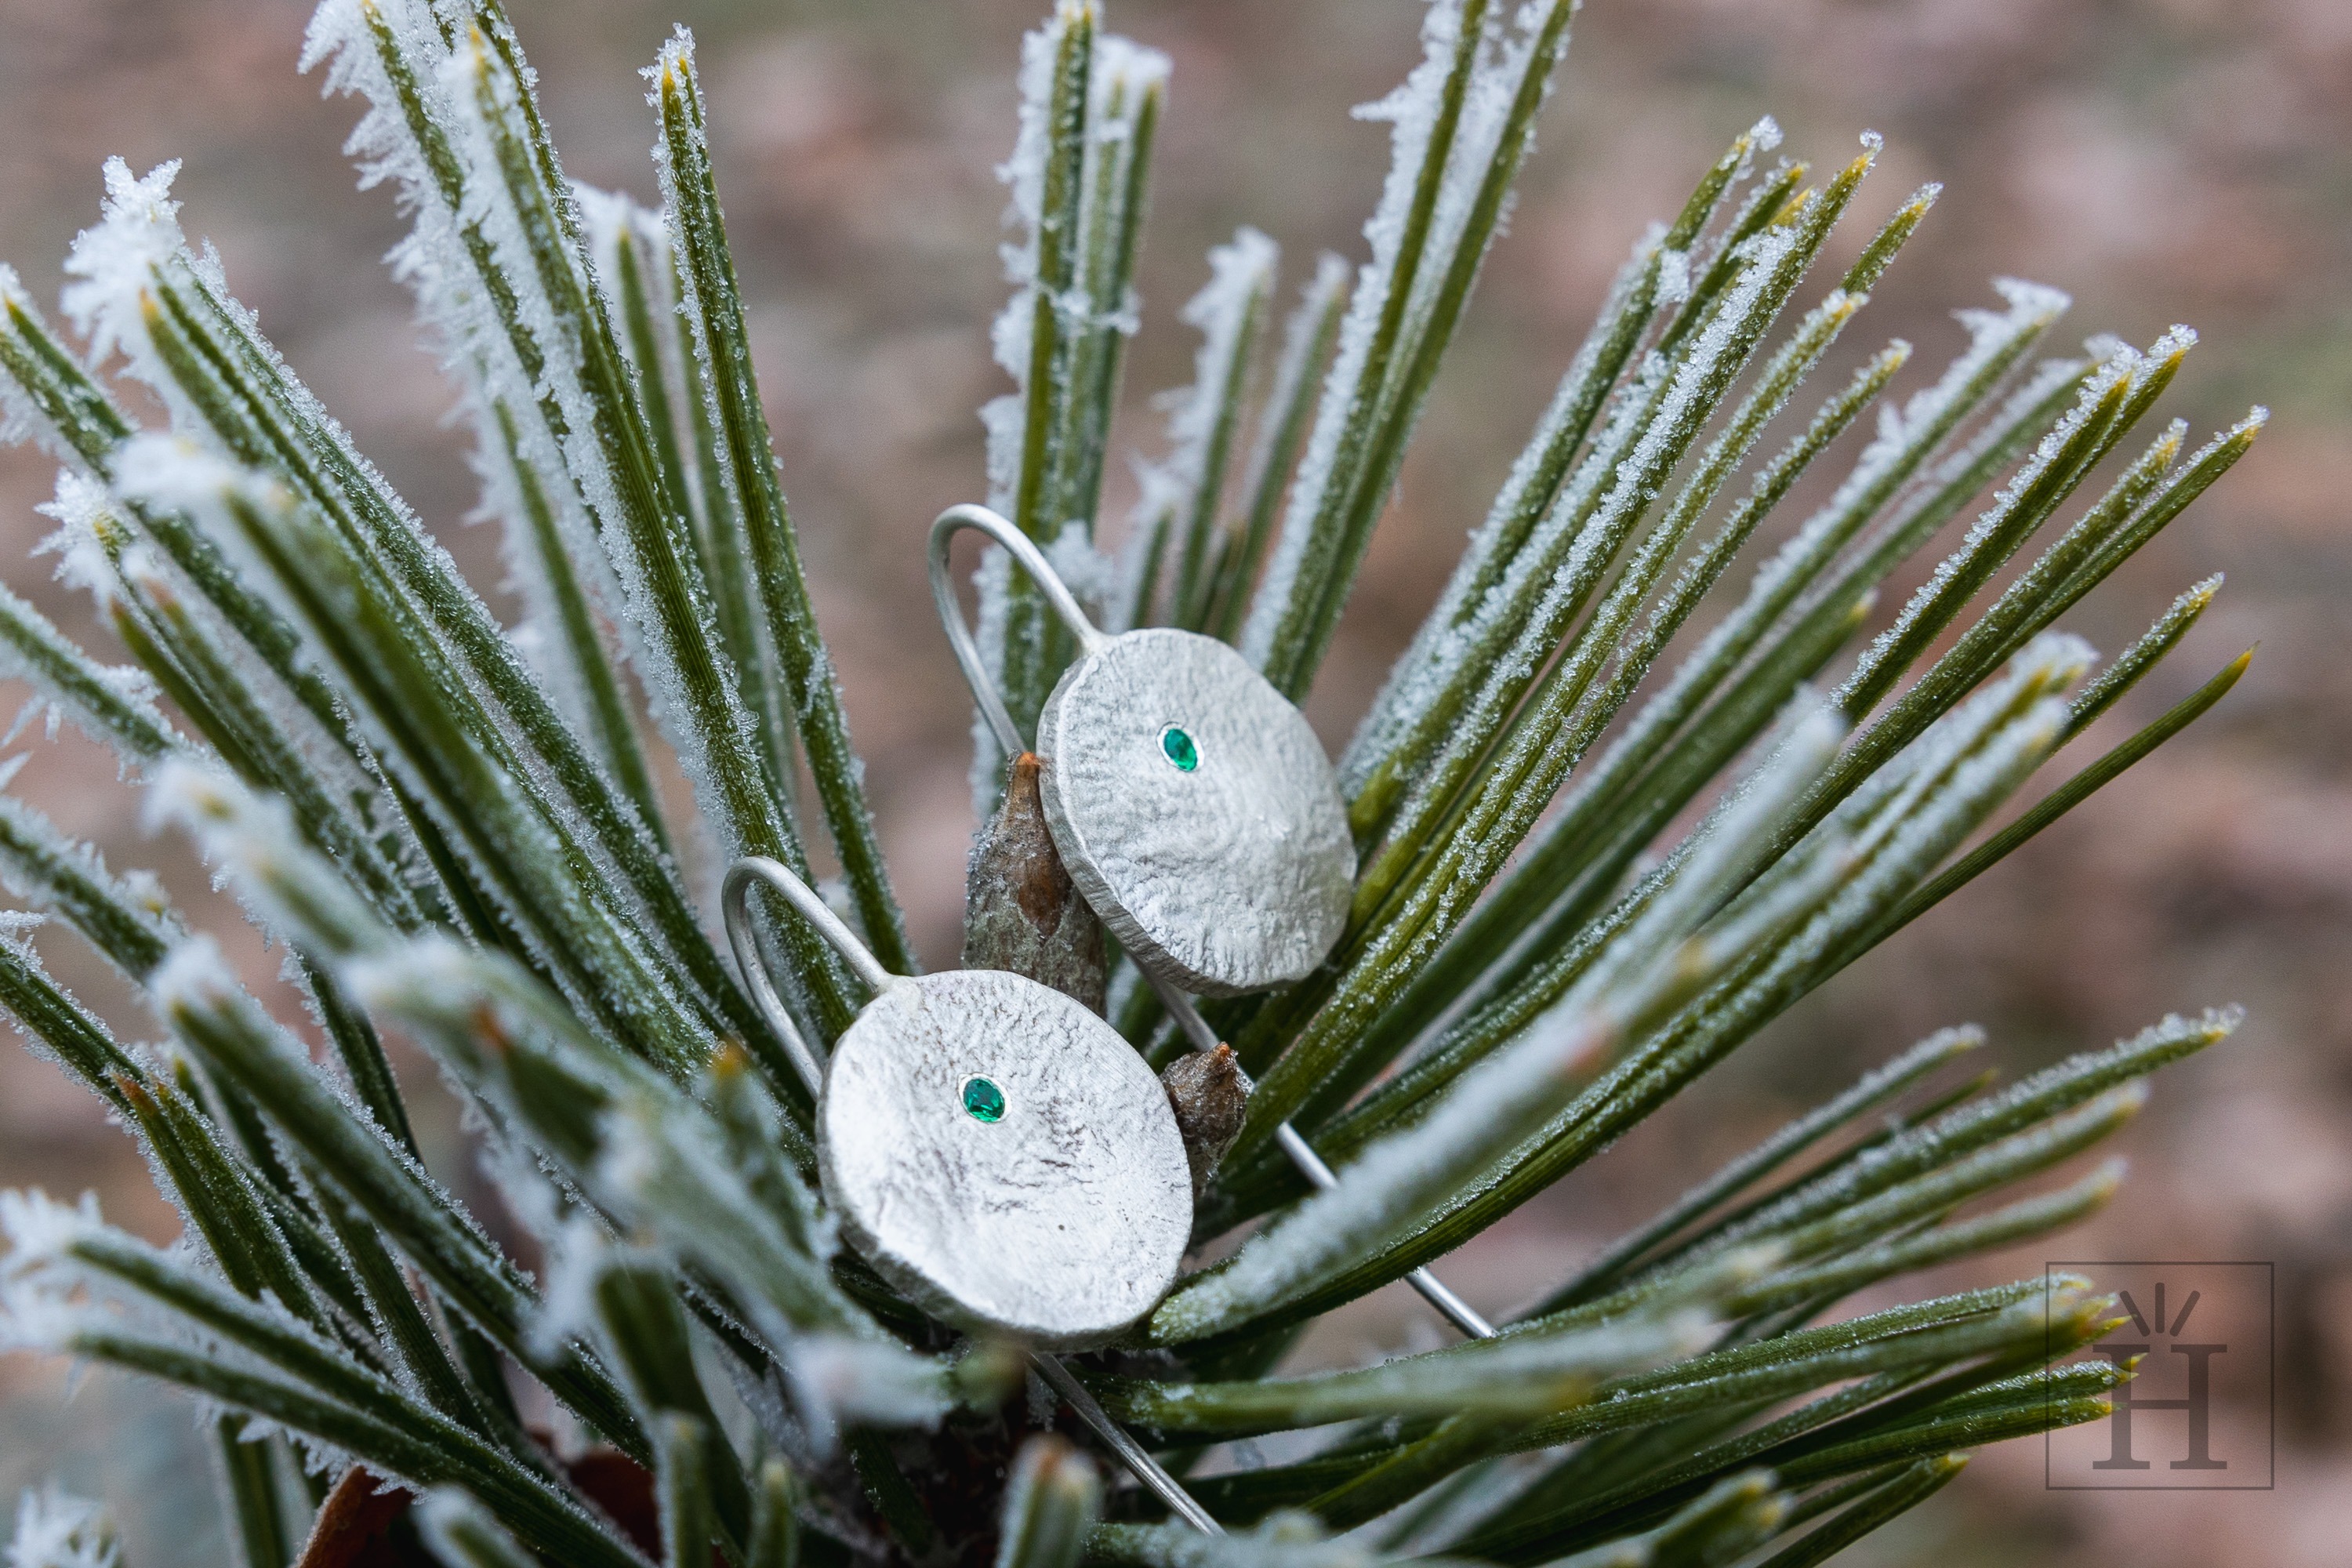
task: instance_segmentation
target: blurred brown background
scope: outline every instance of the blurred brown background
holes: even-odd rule
[[[1448,1274],[1496,1306],[1558,1277],[1583,1249],[1790,1112],[1941,1023],[1979,1020],[2011,1069],[2103,1043],[2168,1011],[2239,999],[2252,1018],[2233,1041],[2168,1076],[2126,1142],[2135,1180],[2095,1226],[1966,1276],[2037,1273],[2045,1257],[2274,1259],[2278,1272],[2277,1489],[2245,1493],[2046,1493],[2039,1443],[1984,1456],[1963,1483],[1853,1561],[2325,1565],[2352,1550],[2352,5],[2339,0],[1595,0],[1583,16],[1510,234],[1496,250],[1312,709],[1335,744],[1437,586],[1587,322],[1611,268],[1738,129],[1772,111],[1797,155],[1842,161],[1865,126],[1889,140],[1852,227],[1861,233],[1921,180],[1947,181],[1946,197],[1848,340],[1848,362],[1890,334],[1916,342],[1915,386],[1960,344],[1949,309],[1988,301],[1987,278],[2014,272],[2074,292],[2067,337],[2111,329],[2143,343],[2176,320],[2205,334],[2168,402],[2204,433],[2259,398],[2277,416],[2252,458],[2069,623],[2113,650],[2191,580],[2228,571],[2219,605],[2112,726],[2141,723],[2257,639],[2252,675],[2198,729],[1785,1019],[1675,1110],[1456,1260]],[[968,817],[965,700],[921,589],[919,531],[936,510],[980,490],[978,404],[1002,388],[983,333],[1004,292],[995,258],[1017,45],[1035,1],[512,0],[572,174],[652,196],[636,68],[676,19],[701,37],[724,189],[783,468],[899,885],[927,955],[952,963]],[[401,231],[385,193],[359,194],[337,149],[358,110],[294,74],[306,0],[0,0],[0,251],[47,300],[70,236],[95,216],[100,158],[186,159],[177,192],[289,357],[484,583],[497,574],[439,384],[379,258]],[[1123,442],[1157,443],[1145,396],[1189,376],[1192,344],[1171,316],[1202,279],[1203,247],[1254,222],[1285,244],[1287,291],[1324,246],[1358,257],[1387,141],[1345,110],[1388,89],[1415,56],[1415,0],[1125,0],[1109,22],[1174,57]],[[114,1502],[139,1568],[225,1561],[185,1405],[102,1374],[64,1404],[64,1368],[0,1363],[0,1493],[55,1469]],[[94,1102],[11,1045],[0,1060],[0,1183],[101,1188],[112,1215],[161,1237],[172,1224]],[[18,786],[124,864],[153,863],[216,931],[236,921],[173,846],[145,844],[108,759],[70,735],[42,744]],[[22,552],[42,535],[47,467],[20,451],[0,456],[0,517],[11,581],[77,632],[91,616]],[[1376,1298],[1323,1335],[1321,1354],[1350,1355],[1410,1336],[1414,1310]],[[45,940],[53,965],[135,1034],[152,1028],[72,942]],[[2262,1409],[2226,1409],[2216,1441],[2258,1438]],[[450,1117],[440,1118],[441,1166],[466,1181]],[[239,948],[258,984],[276,956]]]

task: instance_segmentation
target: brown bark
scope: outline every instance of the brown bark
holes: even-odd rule
[[[1183,1142],[1196,1200],[1205,1191],[1217,1164],[1239,1135],[1248,1096],[1232,1047],[1220,1043],[1213,1051],[1188,1054],[1171,1063],[1161,1075]]]
[[[1038,787],[1039,758],[1025,752],[1012,761],[1001,810],[978,838],[968,863],[963,966],[1010,971],[1060,991],[1100,1015],[1105,1005],[1106,956],[1102,929],[1073,883],[1053,843],[1041,807]]]

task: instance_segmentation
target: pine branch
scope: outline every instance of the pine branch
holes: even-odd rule
[[[290,1464],[320,1479],[319,1528],[342,1546],[407,1510],[429,1551],[462,1568],[979,1562],[1003,1568],[1370,1568],[1375,1563],[1823,1562],[1930,1498],[1973,1447],[2100,1418],[2126,1373],[2076,1357],[2116,1321],[2094,1282],[2022,1280],[1855,1313],[1856,1293],[2017,1246],[2109,1201],[2124,1172],[2092,1153],[2139,1109],[2155,1070],[2209,1047],[2236,1014],[2169,1018],[2000,1085],[1944,1071],[1980,1039],[1934,1035],[1711,1172],[1564,1275],[1492,1339],[1292,1375],[1288,1351],[1321,1314],[1442,1258],[1570,1176],[1776,1018],[2211,710],[2249,652],[2188,698],[2015,811],[2042,768],[2184,642],[2220,585],[2185,592],[2104,667],[2058,627],[2250,448],[2262,410],[2194,447],[2177,419],[2134,438],[2183,364],[2193,333],[2029,363],[2067,301],[2034,284],[1996,283],[1968,344],[1926,387],[1892,390],[1908,345],[1869,353],[1774,435],[1899,255],[1938,189],[1915,192],[1811,308],[1790,311],[1879,143],[1817,182],[1761,120],[1702,173],[1673,219],[1634,245],[1431,614],[1364,717],[1338,773],[1360,856],[1346,931],[1316,974],[1206,1009],[1231,1044],[1175,1074],[1196,1241],[1214,1261],[1180,1279],[1122,1342],[1066,1363],[966,1340],[891,1262],[843,1247],[828,1194],[835,1127],[798,1072],[802,1034],[838,1037],[865,986],[802,916],[741,936],[757,1005],[720,954],[672,848],[755,852],[808,870],[797,813],[804,767],[878,986],[912,969],[758,390],[690,40],[682,31],[648,73],[663,211],[567,180],[499,0],[324,0],[305,63],[366,103],[352,150],[413,226],[394,257],[457,391],[522,623],[507,628],[183,237],[171,166],[110,165],[100,222],[76,242],[68,342],[0,268],[0,416],[62,464],[54,500],[63,572],[133,664],[112,668],[0,589],[0,670],[112,751],[152,816],[186,829],[289,967],[306,1029],[273,1018],[143,874],[0,795],[0,1001],[29,1044],[107,1102],[184,1220],[168,1251],[37,1194],[0,1194],[0,1332],[169,1383],[203,1400],[237,1552],[281,1568],[306,1531]],[[988,492],[1109,625],[1162,623],[1231,641],[1293,697],[1312,686],[1472,292],[1565,48],[1573,5],[1433,0],[1391,123],[1390,170],[1353,275],[1322,258],[1276,333],[1276,244],[1255,228],[1211,252],[1192,380],[1111,573],[1096,530],[1170,64],[1065,0],[1025,43]],[[1125,964],[1108,994],[1045,796],[1015,789],[973,868],[970,957],[1063,942],[1068,987],[1156,1059],[1214,1037]],[[399,1036],[461,1101],[535,1271],[426,1173],[384,1040]],[[1001,552],[979,574],[982,662],[1027,726],[1077,650]],[[170,1037],[128,1047],[43,964],[45,919],[87,941]],[[18,1568],[114,1568],[91,1508],[57,1496],[20,1513]],[[1205,1444],[1328,1428],[1281,1463],[1179,1481]],[[1974,520],[1883,626],[1874,596],[1948,526]],[[666,743],[693,785],[694,821],[665,821],[646,745]],[[560,1460],[522,1422],[560,1405],[596,1446]],[[1039,1426],[1057,1400],[1140,1487]],[[146,431],[102,378],[119,372],[161,403],[169,429]],[[1811,515],[1780,514],[1819,465],[1846,466]],[[1004,772],[984,734],[974,795],[992,806]],[[1849,460],[1834,455],[1881,399],[1876,430]],[[1021,757],[1015,785],[1050,781],[1056,759]],[[1745,594],[1711,625],[1703,613],[1737,572]]]

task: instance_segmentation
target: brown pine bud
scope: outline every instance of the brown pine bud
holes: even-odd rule
[[[1220,1161],[1233,1145],[1243,1125],[1248,1094],[1231,1046],[1220,1043],[1213,1051],[1190,1053],[1171,1063],[1161,1075],[1185,1149],[1196,1200],[1204,1192]]]
[[[1103,931],[1065,869],[1044,817],[1038,790],[1039,758],[1025,752],[1012,761],[1001,810],[978,838],[969,861],[963,966],[1010,971],[1060,991],[1100,1015],[1106,1004],[1107,961]]]

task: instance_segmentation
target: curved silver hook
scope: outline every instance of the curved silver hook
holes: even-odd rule
[[[845,959],[856,973],[877,992],[899,977],[890,974],[821,898],[786,866],[768,857],[746,856],[730,865],[721,887],[721,913],[730,943],[757,1010],[782,1039],[812,1095],[822,1094],[824,1069],[791,1017],[762,961],[750,916],[749,895],[754,885],[763,884],[785,899]]]
[[[933,521],[929,541],[929,577],[940,620],[972,694],[1007,758],[1028,750],[988,672],[957,601],[950,569],[949,551],[952,534],[966,528],[982,532],[1004,548],[1034,582],[1052,608],[1076,637],[1082,649],[1090,653],[1109,639],[1094,626],[1035,543],[1010,521],[987,507],[968,503],[949,508]]]

